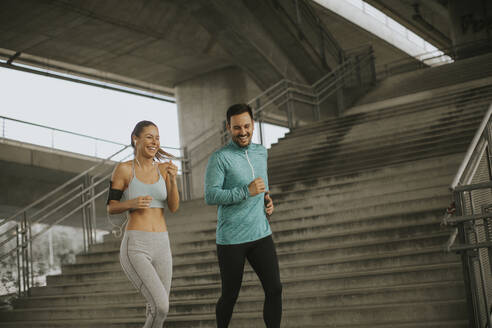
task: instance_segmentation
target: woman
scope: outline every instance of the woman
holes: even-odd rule
[[[166,198],[168,207],[171,212],[176,212],[179,206],[179,198],[176,180],[177,168],[172,162],[160,163],[158,161],[167,157],[174,157],[160,149],[159,133],[156,125],[149,121],[141,121],[135,127],[131,135],[131,144],[134,149],[134,160],[121,163],[115,168],[111,179],[107,210],[110,215],[129,211],[129,219],[120,248],[120,262],[125,273],[136,288],[140,291],[147,301],[147,316],[144,328],[161,328],[167,316],[169,309],[169,297],[172,274],[172,259],[168,234],[163,210]]]

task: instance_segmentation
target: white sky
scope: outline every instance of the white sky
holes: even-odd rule
[[[2,95],[0,99],[0,115],[39,124],[118,142],[125,144],[129,144],[131,131],[137,122],[141,120],[151,120],[158,126],[162,146],[180,147],[176,104],[144,97],[63,80],[4,68],[0,68],[0,88]],[[25,125],[11,122],[7,120],[5,124],[5,137],[48,146],[52,144],[51,133],[43,129],[30,127]],[[54,144],[58,148],[94,155],[95,151],[94,142],[81,137],[76,137],[60,133],[55,133]],[[99,156],[105,156],[103,144],[98,144]],[[0,124],[0,134],[4,132]]]

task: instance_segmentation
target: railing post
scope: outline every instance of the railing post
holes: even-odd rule
[[[489,123],[488,121],[485,128],[485,134],[487,141],[487,150],[486,154],[489,166],[489,178],[491,173],[490,171],[492,168],[492,138],[491,123],[489,119]]]
[[[191,160],[189,157],[188,150],[187,146],[183,147],[183,148],[181,164],[182,168],[182,180],[183,196],[184,200],[191,200],[191,186],[190,182],[191,166]]]
[[[290,92],[289,87],[288,85],[287,98],[288,96],[287,103],[287,118],[289,130],[294,128],[294,110],[292,100],[291,90]]]
[[[22,259],[21,252],[22,238],[21,240],[22,232],[22,224],[21,222],[17,224],[16,229],[16,245],[17,267],[17,278],[18,296],[21,297],[22,295],[22,283],[21,285],[22,277]]]
[[[32,237],[31,224],[27,218],[26,219],[28,238],[28,245],[29,247],[28,251],[27,249],[30,268],[28,271],[30,279],[30,284],[28,284],[27,294],[30,296],[31,294],[31,289],[34,285],[34,276],[33,259],[32,242],[33,244]]]
[[[258,122],[259,132],[260,144],[263,145],[264,145],[263,127],[263,126],[261,118]]]
[[[86,254],[88,251],[88,226],[87,222],[86,215],[85,207],[84,206],[81,208],[82,218],[83,237],[84,251]],[[85,196],[82,192],[80,196],[81,200],[81,206],[85,201]],[[84,189],[86,184],[84,179],[84,183],[82,185],[82,189]]]
[[[26,212],[24,212],[21,221],[17,227],[21,227],[17,230],[18,236],[18,246],[17,250],[18,262],[19,295],[21,296],[28,295],[30,290],[30,284],[33,283],[32,266],[32,253],[31,238],[30,231],[31,231]]]
[[[97,224],[96,205],[95,194],[94,185],[95,181],[94,177],[90,177],[90,184],[92,187],[89,192],[89,196],[92,200],[88,210],[89,210],[89,216],[91,220],[92,233],[91,240],[91,244],[95,244],[97,241],[96,230]]]
[[[475,320],[477,316],[475,312],[477,307],[473,305],[477,303],[476,296],[472,288],[472,282],[474,279],[471,270],[472,264],[471,266],[470,260],[471,260],[467,250],[462,250],[464,251],[460,251],[460,255],[462,264],[462,270],[467,301],[468,309],[468,313],[472,314],[474,315],[469,315],[469,327],[477,327]],[[460,216],[464,215],[462,192],[458,192],[454,191],[454,197],[456,209],[456,215]],[[463,221],[458,224],[458,238],[461,244],[466,244],[467,240],[465,228]]]
[[[7,119],[3,118],[2,127],[2,137],[5,138],[5,124],[6,120]]]

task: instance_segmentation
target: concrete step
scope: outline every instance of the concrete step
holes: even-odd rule
[[[340,223],[328,216],[326,223],[315,219],[311,222],[305,222],[305,231],[298,237],[288,232],[285,236],[274,233],[278,253],[303,251],[329,247],[341,248],[358,246],[367,247],[371,244],[385,243],[392,238],[390,232],[399,230],[398,240],[403,241],[401,234],[406,230],[417,234],[422,230],[426,233],[442,233],[447,236],[448,231],[438,228],[442,211],[440,210],[393,215],[346,220],[341,216]],[[211,229],[208,234],[200,233],[202,239],[196,238],[195,242],[201,242],[199,246],[192,250],[181,247],[178,242],[172,244],[173,258],[181,258],[189,260],[193,258],[204,258],[208,256],[215,256],[215,229]],[[86,260],[75,265],[81,265],[85,263],[98,263],[112,261],[119,261],[119,242],[115,244],[105,252],[83,255]],[[374,239],[377,234],[370,239],[372,233],[377,232],[379,229],[387,233],[382,239]],[[358,239],[357,235],[366,237],[358,244],[353,242],[349,243],[345,238]],[[324,231],[310,234],[308,229],[316,229],[316,227]],[[420,235],[407,237],[411,238],[421,238]],[[204,240],[208,241],[207,245],[203,244]]]
[[[381,228],[396,227],[399,221],[391,221],[404,216],[412,220],[407,224],[413,224],[417,222],[433,222],[437,225],[442,217],[443,210],[450,202],[450,196],[444,196],[430,199],[425,198],[393,203],[387,206],[383,204],[379,206],[367,206],[356,209],[336,211],[328,211],[324,213],[312,213],[308,215],[301,215],[290,217],[271,217],[270,223],[276,239],[280,242],[305,239],[322,238],[328,233],[340,233],[353,231],[354,225],[361,227],[366,227],[368,221],[375,224],[371,226],[376,229]],[[172,249],[182,252],[199,252],[205,248],[209,249],[215,246],[215,221],[210,221],[195,233],[191,231],[187,233],[170,233]],[[118,250],[120,242],[116,241],[106,246],[106,250]]]
[[[400,266],[402,267],[415,265],[418,263],[424,265],[431,265],[437,263],[455,263],[460,260],[454,256],[442,257],[442,247],[433,248],[420,251],[406,251],[396,252],[392,254],[388,253],[369,256],[356,256],[344,259],[323,259],[318,262],[312,260],[293,264],[281,264],[281,275],[283,278],[296,277],[304,277],[311,272],[319,274],[344,274],[366,270],[387,269]],[[220,281],[217,264],[213,265],[202,264],[195,267],[189,267],[188,273],[175,278],[175,285],[211,284]],[[245,280],[257,281],[256,274],[247,268],[244,276]]]
[[[396,177],[389,177],[383,180],[371,181],[368,183],[350,183],[342,184],[332,187],[314,188],[300,192],[294,193],[270,194],[275,206],[275,210],[281,211],[305,205],[318,204],[326,200],[336,197],[352,198],[355,202],[360,199],[363,200],[369,197],[380,196],[392,193],[400,193],[406,191],[413,191],[431,188],[439,186],[447,190],[454,176],[451,172],[437,172],[434,170],[425,173],[421,172],[418,176],[412,175],[402,176],[400,180]]]
[[[436,178],[436,183],[444,183],[447,178],[450,184],[454,176],[462,159],[462,156],[448,157],[443,165],[429,166],[425,166],[421,163],[417,162],[408,167],[408,171],[402,167],[400,175],[396,170],[390,170],[386,172],[378,172],[378,170],[358,176],[341,176],[331,179],[329,178],[322,181],[314,181],[298,185],[293,188],[291,184],[278,186],[270,185],[270,191],[277,209],[281,209],[280,206],[284,201],[297,201],[314,196],[319,195],[333,193],[346,193],[356,191],[351,196],[357,198],[359,194],[365,196],[369,193],[377,194],[380,190],[385,192],[389,188],[408,188],[409,190],[415,187],[421,180],[425,181],[424,185],[433,183],[431,178]],[[179,231],[180,227],[185,227],[188,232],[192,223],[203,221],[204,216],[216,218],[216,206],[207,206],[202,198],[190,206],[186,202],[182,203],[178,212],[166,216],[169,229],[174,232]]]
[[[282,318],[282,327],[313,327],[317,325],[321,327],[354,327],[354,323],[363,322],[370,324],[370,327],[380,327],[384,325],[394,327],[403,327],[410,322],[417,320],[426,320],[426,325],[421,327],[439,327],[429,325],[429,322],[450,322],[453,318],[461,325],[466,318],[465,301],[457,299],[452,300],[425,302],[412,302],[344,307],[331,307],[327,308],[315,307],[308,309],[286,311]],[[0,327],[137,327],[136,324],[143,324],[143,316],[135,318],[90,319],[46,321],[25,321],[20,324],[23,326],[14,326],[10,323],[0,323]],[[166,320],[165,327],[215,327],[215,315],[210,314],[202,315],[171,315]],[[233,316],[231,323],[231,327],[262,327],[263,321],[260,313],[236,311]],[[304,325],[305,322],[310,322],[309,326]]]
[[[322,274],[310,272],[303,276],[281,276],[284,293],[299,291],[308,292],[331,291],[337,293],[349,289],[372,288],[381,288],[396,285],[402,285],[420,283],[429,283],[454,280],[455,281],[462,280],[461,264],[455,262],[388,268],[379,268],[375,270],[362,270],[355,272],[348,272],[332,274]],[[116,291],[124,292],[134,290],[129,281],[125,279],[94,280],[66,285],[33,288],[32,296],[53,296],[65,294],[83,294],[89,291],[96,293]],[[171,289],[171,301],[180,300],[194,300],[198,298],[217,298],[220,292],[218,273],[216,279],[213,283],[204,283],[200,285],[190,285],[178,286],[174,285]],[[241,297],[254,296],[260,296],[264,292],[256,277],[250,280],[245,279],[242,284]]]
[[[460,163],[451,161],[441,166],[419,168],[417,163],[414,167],[414,170],[410,170],[399,174],[393,174],[389,172],[385,174],[379,173],[377,169],[372,171],[372,176],[368,173],[364,176],[355,177],[350,175],[345,176],[339,176],[331,181],[328,179],[321,179],[315,183],[304,185],[296,185],[294,190],[289,184],[283,185],[270,185],[270,194],[278,201],[283,201],[294,200],[306,196],[321,194],[327,191],[338,191],[360,190],[364,191],[373,188],[377,190],[381,188],[387,189],[399,184],[410,183],[429,179],[436,176],[443,180],[445,176],[454,177]]]
[[[346,175],[359,172],[363,170],[367,170],[380,168],[386,165],[392,165],[401,164],[410,161],[414,161],[455,154],[463,154],[470,142],[457,137],[446,141],[445,143],[434,143],[423,149],[418,145],[409,146],[404,149],[376,149],[370,152],[362,152],[351,154],[351,156],[337,156],[338,162],[329,159],[322,163],[318,161],[309,161],[296,167],[286,167],[283,169],[278,168],[271,171],[269,179],[275,183],[281,183],[294,182],[298,179],[302,180],[318,178],[334,175]]]
[[[396,239],[387,238],[384,240],[375,240],[370,237],[356,241],[348,240],[344,242],[337,242],[341,237],[335,238],[331,237],[311,239],[283,243],[279,242],[276,243],[278,256],[283,258],[285,261],[294,260],[293,257],[301,257],[302,259],[321,258],[337,258],[355,256],[366,256],[392,250],[391,251],[396,252],[422,249],[432,247],[443,247],[449,236],[449,232],[444,231],[406,236],[401,236]],[[105,258],[100,258],[93,262],[85,264],[81,264],[70,267],[64,267],[64,274],[87,271],[96,272],[102,270],[120,270],[119,263],[119,256],[118,252],[108,252]],[[191,253],[187,253],[173,254],[173,262],[178,266],[188,263],[203,263],[207,261],[211,263],[216,263],[216,252],[215,248],[211,248]],[[295,252],[301,253],[304,256],[291,256]],[[175,279],[178,278],[175,274]]]
[[[274,145],[269,151],[269,158],[276,158],[287,153],[291,148],[305,149],[307,150],[324,145],[328,146],[334,143],[346,144],[354,142],[359,142],[367,140],[377,140],[411,138],[418,135],[424,131],[430,130],[436,134],[447,129],[464,128],[478,121],[480,123],[487,108],[489,102],[479,105],[465,112],[454,113],[446,115],[442,113],[429,117],[420,117],[426,113],[417,113],[410,117],[405,116],[399,117],[394,117],[390,119],[373,121],[363,124],[359,124],[349,128],[344,129],[340,128],[321,131],[316,130],[311,134],[306,133],[292,140],[288,139],[281,143]]]
[[[359,149],[372,148],[376,145],[379,147],[403,143],[418,142],[432,137],[437,139],[449,136],[451,131],[457,134],[464,134],[477,129],[482,120],[482,116],[477,115],[471,119],[461,118],[455,121],[434,123],[427,126],[418,125],[413,129],[403,129],[396,127],[393,129],[387,129],[382,126],[373,127],[369,132],[351,131],[344,135],[339,137],[317,135],[313,142],[312,136],[307,136],[306,140],[273,152],[269,153],[268,165],[273,165],[286,159],[292,159],[292,148],[297,149],[295,159],[297,159],[317,153],[325,151],[330,152],[335,148],[341,151],[341,148],[348,152],[352,149]]]
[[[361,99],[360,103],[368,103],[380,100],[436,88],[455,85],[469,81],[476,80],[485,77],[490,77],[490,55],[484,55],[445,65],[416,71],[408,72],[390,77],[382,81],[381,85]]]
[[[414,222],[405,222],[385,226],[370,226],[366,223],[362,225],[357,223],[345,224],[346,228],[319,226],[325,233],[317,233],[316,236],[311,236],[307,233],[294,239],[289,233],[284,239],[281,235],[275,235],[277,252],[280,256],[292,252],[304,252],[306,257],[310,253],[322,251],[326,254],[330,250],[337,250],[348,248],[353,252],[355,247],[361,247],[359,251],[368,252],[371,245],[382,249],[391,247],[386,244],[394,242],[401,243],[411,241],[418,241],[421,248],[424,242],[443,245],[451,232],[439,227],[437,220],[427,221],[419,218]],[[105,253],[99,253],[83,263],[63,265],[63,274],[81,271],[91,271],[106,270],[105,265],[112,266],[119,262],[119,248]],[[192,251],[177,247],[173,252],[174,266],[195,259],[216,261],[214,237],[212,234],[210,246]],[[350,226],[354,227],[352,232],[348,230]]]
[[[346,212],[319,214],[292,219],[284,222],[270,221],[274,237],[278,243],[290,243],[295,242],[299,245],[306,243],[316,243],[319,238],[323,239],[338,235],[349,235],[354,232],[370,233],[379,229],[390,232],[386,230],[404,229],[404,227],[413,228],[432,229],[432,225],[438,227],[443,214],[442,206],[436,210],[435,203],[425,200],[407,204],[393,204],[392,209],[381,206],[386,212],[374,211],[370,208],[351,211],[352,216]],[[211,225],[208,230],[187,235],[187,239],[182,235],[171,235],[171,246],[176,255],[184,255],[192,253],[199,253],[215,248],[215,226]],[[404,209],[408,206],[418,207],[420,204],[422,212],[409,213]],[[120,244],[116,242],[107,248],[108,251],[117,251]],[[401,218],[408,218],[405,222],[400,221]]]
[[[423,186],[417,189],[404,190],[403,188],[392,190],[385,190],[372,194],[363,194],[351,200],[349,193],[344,193],[336,194],[336,193],[292,201],[280,205],[276,208],[274,213],[280,216],[296,214],[302,210],[304,214],[309,214],[311,209],[314,212],[325,212],[325,209],[333,211],[345,209],[355,209],[360,207],[375,206],[382,204],[386,201],[392,203],[400,201],[405,201],[414,199],[438,197],[444,195],[449,195],[448,187],[449,183],[444,183],[440,185]]]
[[[381,166],[377,168],[371,168],[348,174],[336,174],[319,178],[308,178],[285,182],[280,183],[270,179],[270,190],[272,194],[276,194],[286,192],[293,192],[302,191],[318,187],[330,186],[334,186],[341,183],[355,183],[374,180],[383,179],[390,177],[396,177],[400,175],[414,174],[418,175],[420,171],[434,170],[457,170],[464,157],[464,153],[456,153],[446,155],[412,161],[408,161],[404,163]]]
[[[431,282],[418,284],[398,285],[374,288],[368,287],[364,288],[348,289],[338,291],[300,292],[283,292],[284,304],[290,303],[295,304],[296,299],[303,299],[303,303],[310,304],[321,303],[327,306],[344,305],[358,305],[374,303],[382,303],[390,299],[394,301],[409,301],[465,298],[463,281],[455,280],[447,281]],[[40,308],[50,309],[83,306],[93,306],[119,304],[135,304],[140,307],[145,298],[136,291],[127,291],[103,293],[90,293],[55,296],[28,297],[17,299],[14,303],[15,310],[22,310]],[[171,300],[170,310],[174,313],[190,312],[185,307],[191,307],[197,304],[216,304],[217,298],[200,298],[195,300]],[[254,301],[263,301],[263,297],[247,296],[238,298],[238,304]],[[178,309],[185,306],[183,310]],[[312,301],[304,302],[311,299]]]
[[[366,288],[351,290],[345,290],[341,292],[325,291],[307,293],[303,292],[283,292],[283,309],[287,311],[293,309],[309,309],[314,304],[327,307],[354,306],[399,302],[432,301],[452,299],[464,299],[464,287],[462,281],[446,281],[429,283],[391,286],[380,288]],[[78,318],[82,319],[87,318],[124,317],[136,310],[141,312],[144,307],[144,298],[136,292],[117,293],[111,293],[77,295],[70,297],[39,297],[24,303],[25,307],[18,307],[13,311],[0,313],[0,321],[10,321],[45,320],[49,319],[62,320]],[[214,313],[217,298],[200,298],[202,299],[175,301],[170,303],[170,314],[201,314]],[[238,312],[245,312],[262,311],[264,298],[255,296],[240,297],[234,309]]]
[[[272,150],[277,147],[282,147],[293,142],[297,139],[313,133],[338,132],[346,131],[356,126],[368,124],[384,120],[388,121],[393,120],[398,122],[400,117],[406,116],[411,119],[406,123],[411,124],[415,120],[424,119],[417,122],[425,122],[426,118],[433,118],[438,119],[440,115],[445,117],[453,115],[465,109],[472,111],[488,103],[492,100],[492,87],[483,87],[455,93],[453,97],[446,95],[429,98],[402,104],[387,104],[381,103],[380,108],[374,108],[370,111],[361,111],[351,114],[349,109],[349,114],[342,117],[336,118],[314,123],[291,130],[278,140],[278,143],[272,146]],[[391,128],[391,123],[389,127],[386,123],[386,127]],[[401,119],[400,124],[404,123]]]
[[[278,254],[281,273],[284,277],[295,275],[301,276],[309,272],[330,273],[350,272],[361,270],[389,267],[397,265],[406,266],[426,263],[430,264],[448,261],[451,262],[460,260],[453,254],[445,254],[442,244],[435,246],[428,246],[421,248],[412,245],[410,249],[391,251],[382,251],[376,254],[351,255],[343,255],[344,251],[339,251],[343,256],[337,257],[329,257],[324,249],[291,254]],[[188,285],[198,283],[202,284],[208,278],[207,283],[211,283],[217,278],[218,270],[216,258],[193,260],[183,263],[173,264],[173,285]],[[47,277],[47,285],[53,285],[89,281],[95,279],[107,279],[112,278],[121,279],[124,275],[118,262],[109,262],[99,266],[98,271],[90,270],[75,269],[70,273],[65,273],[61,275]],[[256,279],[253,272],[248,266],[246,270],[245,279]],[[441,242],[446,241],[446,235],[441,235]],[[332,251],[328,255],[336,253]]]
[[[437,109],[445,112],[448,107],[450,113],[455,108],[460,108],[472,106],[477,102],[485,101],[489,101],[492,96],[492,87],[483,83],[466,90],[457,91],[453,91],[452,96],[448,93],[442,93],[422,95],[417,95],[417,97],[394,98],[386,101],[380,101],[370,104],[365,104],[349,108],[344,116],[309,124],[289,131],[283,138],[279,139],[280,144],[287,140],[301,136],[307,133],[321,131],[325,128],[331,129],[339,127],[349,126],[353,126],[359,123],[373,121],[417,113],[431,112]]]
[[[327,168],[338,169],[337,163],[354,167],[363,167],[364,161],[379,161],[380,165],[384,165],[386,159],[406,157],[411,158],[419,153],[433,151],[431,150],[450,148],[454,146],[461,146],[460,150],[466,149],[466,145],[470,143],[475,133],[475,128],[464,131],[446,131],[446,133],[440,136],[434,136],[430,134],[422,136],[417,140],[393,140],[386,142],[371,142],[359,145],[355,144],[348,147],[339,146],[337,145],[331,148],[323,148],[316,150],[312,150],[298,156],[290,156],[289,165],[285,165],[285,158],[275,159],[269,160],[268,166],[271,171],[272,178],[282,172],[293,170],[297,170],[308,167],[318,167],[323,166]]]
[[[386,204],[382,202],[379,204],[375,201],[371,204],[360,203],[355,206],[349,206],[345,208],[325,207],[318,206],[313,208],[285,211],[284,215],[274,212],[269,221],[275,234],[280,234],[284,231],[305,226],[302,222],[307,224],[322,225],[331,220],[338,223],[342,220],[349,221],[377,217],[403,214],[407,213],[438,209],[443,210],[448,206],[451,200],[451,195],[440,193],[433,197],[425,197],[418,194],[413,195],[413,200],[410,196],[406,200],[395,199],[390,203]],[[170,231],[171,243],[179,243],[181,248],[185,246],[181,244],[188,243],[189,238],[184,237],[185,232],[179,232]],[[202,231],[208,228],[207,235],[215,228],[215,217],[209,217],[210,222],[202,221],[201,226],[194,230],[189,231]],[[301,222],[300,226],[297,222]]]

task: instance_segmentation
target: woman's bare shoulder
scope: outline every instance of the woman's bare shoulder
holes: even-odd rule
[[[118,176],[125,177],[129,175],[131,173],[132,169],[132,161],[130,160],[131,161],[122,162],[118,163],[114,170],[114,174]]]

